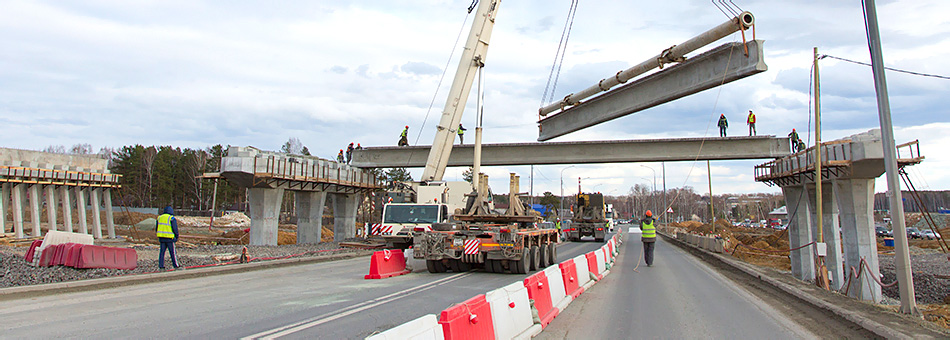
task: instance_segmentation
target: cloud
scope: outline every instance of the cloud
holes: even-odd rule
[[[428,63],[422,62],[408,62],[399,68],[403,72],[409,73],[417,75],[436,75],[441,74],[442,70],[438,67],[434,65]]]

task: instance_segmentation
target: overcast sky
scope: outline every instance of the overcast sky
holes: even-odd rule
[[[0,18],[0,146],[27,149],[89,142],[95,149],[136,144],[202,148],[216,144],[251,146],[276,151],[290,137],[297,137],[316,155],[330,159],[351,141],[367,146],[394,145],[403,126],[410,125],[411,144],[430,144],[459,57],[456,51],[427,120],[428,109],[460,29],[467,33],[472,17],[463,25],[469,0],[313,1],[30,1],[6,0]],[[721,112],[730,119],[730,135],[747,133],[743,121],[748,110],[757,112],[759,134],[785,136],[793,128],[808,135],[810,72],[813,46],[823,54],[867,62],[869,57],[860,1],[733,1],[755,15],[757,38],[765,40],[767,72],[559,138],[554,141],[694,137],[717,137],[716,120]],[[630,1],[580,1],[554,97],[580,90],[727,20],[709,0]],[[565,0],[508,0],[501,3],[486,63],[485,143],[536,141],[536,115],[571,1]],[[887,72],[897,144],[919,138],[926,161],[910,171],[919,189],[950,190],[950,113],[950,80]],[[950,76],[950,1],[942,0],[877,1],[885,61],[889,67]],[[832,140],[879,127],[871,68],[825,58],[821,63],[823,141]],[[584,190],[623,195],[636,183],[652,185],[654,171],[640,164],[581,165],[563,171],[566,192],[576,191],[577,177],[585,177]],[[779,191],[753,180],[753,167],[763,160],[712,162],[713,189],[717,194]],[[693,186],[699,193],[707,193],[705,162],[666,163],[667,187]],[[534,192],[558,192],[562,166],[535,166]],[[523,190],[529,190],[529,167],[487,167],[495,192],[507,192],[507,172],[519,172]],[[474,128],[473,95],[462,123]],[[463,169],[448,169],[446,180],[460,179]],[[741,39],[737,33],[704,49]],[[660,163],[647,163],[658,175],[662,178]],[[875,191],[886,191],[881,179]]]

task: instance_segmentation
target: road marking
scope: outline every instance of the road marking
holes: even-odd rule
[[[274,339],[316,326],[384,304],[433,288],[440,285],[461,279],[474,273],[472,272],[466,272],[457,274],[431,282],[397,292],[374,299],[340,309],[336,311],[326,313],[306,320],[251,335],[241,338],[242,340],[251,339]]]

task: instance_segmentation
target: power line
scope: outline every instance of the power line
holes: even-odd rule
[[[915,75],[943,79],[950,80],[950,77],[946,76],[930,74],[904,70],[888,67],[884,67],[885,69],[897,72],[905,73]],[[819,59],[829,58],[861,65],[868,66],[872,66],[871,64],[828,55],[820,55]]]

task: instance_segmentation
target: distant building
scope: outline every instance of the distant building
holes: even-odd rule
[[[772,211],[768,215],[770,219],[779,219],[786,222],[788,215],[786,206],[782,206]]]

